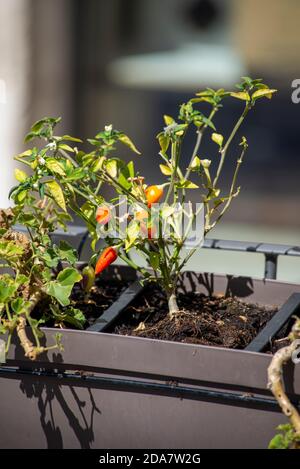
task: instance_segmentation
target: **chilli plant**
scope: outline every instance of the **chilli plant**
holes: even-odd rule
[[[182,269],[201,244],[203,238],[221,219],[241,189],[237,184],[238,173],[248,146],[246,138],[241,136],[234,163],[233,173],[228,189],[222,194],[220,187],[221,174],[230,149],[245,118],[262,97],[271,98],[275,91],[260,81],[245,76],[235,91],[206,89],[179,107],[178,117],[164,116],[165,125],[157,137],[160,149],[160,170],[166,179],[164,183],[147,185],[145,179],[136,169],[133,161],[126,163],[114,154],[117,144],[127,145],[135,154],[141,154],[127,135],[108,125],[88,142],[91,146],[88,152],[78,149],[81,140],[67,135],[57,136],[54,129],[61,119],[45,118],[34,124],[25,139],[26,142],[36,141],[36,145],[14,158],[28,168],[28,172],[16,169],[17,186],[13,188],[10,195],[14,203],[13,208],[1,211],[0,218],[1,241],[0,246],[1,272],[0,281],[0,332],[7,335],[6,352],[15,330],[27,356],[33,360],[46,349],[41,344],[40,325],[50,320],[57,326],[68,323],[76,327],[84,327],[84,315],[72,306],[71,292],[75,283],[80,281],[87,294],[97,276],[115,260],[120,259],[139,272],[141,281],[154,282],[160,285],[167,296],[170,316],[174,320],[180,313],[176,299],[176,285]],[[64,242],[54,245],[50,235],[59,227],[65,228],[72,212],[81,218],[86,225],[94,252],[87,267],[80,274],[75,267],[77,253]],[[229,98],[241,101],[242,110],[230,133],[225,135],[215,126],[215,117],[222,108],[223,101]],[[209,132],[215,155],[209,159],[200,152],[201,139]],[[184,142],[193,130],[196,137],[195,145],[187,165]],[[131,257],[134,250],[145,259],[147,267],[143,267]],[[104,198],[107,184],[114,191],[110,201]],[[55,336],[53,347],[61,347],[59,334]],[[16,225],[21,225],[27,229],[27,234],[19,233]],[[31,328],[33,339],[27,337],[26,324]],[[193,204],[189,197],[190,190],[193,194]],[[102,237],[100,249],[97,242]],[[49,308],[42,308],[45,301]]]

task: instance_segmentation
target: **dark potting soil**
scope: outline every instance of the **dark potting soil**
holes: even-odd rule
[[[91,289],[88,295],[82,290],[80,283],[76,284],[73,289],[70,300],[70,306],[81,311],[86,318],[86,322],[84,325],[84,329],[86,329],[96,321],[103,313],[120,295],[128,286],[128,282],[115,279],[107,281],[99,279]],[[57,327],[73,328],[77,329],[77,327],[69,322],[59,321],[56,322],[49,308],[49,304],[42,300],[33,312],[32,317],[39,319],[41,310],[45,312],[49,319],[47,319],[44,325],[48,327]],[[62,309],[63,313],[68,307]]]
[[[71,303],[73,307],[82,311],[87,321],[85,328],[86,328],[93,324],[103,313],[113,303],[128,286],[127,282],[116,280],[112,280],[106,281],[102,280],[98,280],[92,288],[87,298],[79,284],[75,285],[71,297]]]
[[[238,349],[244,349],[255,337],[277,311],[277,308],[264,307],[249,303],[245,303],[233,297],[214,296],[210,297],[200,293],[189,293],[179,294],[177,299],[180,312],[174,320],[169,317],[167,303],[165,296],[157,287],[149,286],[123,312],[118,322],[111,331],[116,334],[143,337],[187,343],[209,345]]]

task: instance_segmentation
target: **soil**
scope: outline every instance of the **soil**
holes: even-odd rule
[[[123,281],[113,280],[106,281],[102,280],[98,280],[91,290],[87,299],[86,300],[85,295],[79,284],[74,286],[71,298],[72,306],[82,311],[86,318],[87,322],[85,328],[87,328],[95,322],[103,313],[113,303],[128,286],[128,283]]]
[[[99,279],[91,289],[91,290],[87,298],[79,283],[74,286],[71,296],[71,305],[72,307],[80,310],[86,318],[86,322],[83,329],[86,329],[96,321],[103,313],[120,295],[128,286],[128,282],[116,280],[111,280],[107,281]],[[49,304],[42,301],[32,313],[32,317],[39,319],[41,310],[45,311],[45,313],[49,312],[50,319],[46,321],[45,326],[49,327],[60,326],[64,328],[77,328],[68,323],[68,322],[56,324],[49,310]]]
[[[277,311],[277,308],[271,308],[243,302],[233,297],[214,296],[210,297],[200,293],[191,293],[179,294],[177,300],[180,311],[174,320],[168,316],[167,302],[164,293],[156,287],[149,286],[123,312],[119,321],[111,331],[116,334],[151,338],[187,343],[209,345],[238,349],[244,349],[255,337]]]

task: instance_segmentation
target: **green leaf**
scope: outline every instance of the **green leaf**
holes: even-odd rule
[[[68,323],[75,327],[79,329],[83,329],[85,322],[86,324],[86,319],[84,315],[81,310],[74,308],[71,306],[63,310],[60,309],[54,305],[50,306],[53,315],[55,318],[56,322],[67,323]]]
[[[127,146],[134,152],[139,155],[141,154],[132,141],[128,136],[124,134],[120,134],[118,138],[119,141]]]
[[[65,212],[67,211],[66,206],[64,195],[62,190],[59,184],[54,180],[45,183],[47,188],[48,188],[50,194],[53,198],[59,207],[63,209]]]
[[[162,173],[163,174],[167,176],[170,176],[172,173],[172,171],[170,167],[166,165],[160,164],[159,166]]]
[[[129,172],[129,177],[133,178],[135,175],[134,163],[135,162],[131,161],[127,164],[128,174]]]
[[[8,299],[9,301],[11,298],[17,290],[17,285],[13,284],[15,283],[9,284],[8,284],[6,280],[0,280],[0,303],[6,303]]]
[[[35,138],[36,138],[40,135],[38,133],[34,132],[29,132],[25,137],[24,142],[27,143]]]
[[[246,101],[250,101],[250,97],[249,93],[244,91],[239,91],[241,92],[231,92],[230,95],[231,96],[238,99]]]
[[[25,301],[24,299],[19,297],[19,298],[14,299],[11,303],[11,307],[14,313],[19,314],[23,313],[30,305],[30,303],[29,301]]]
[[[43,250],[40,255],[41,257],[49,268],[53,268],[57,267],[59,260],[60,260],[58,255],[54,249],[52,248],[50,248],[43,252]]]
[[[260,98],[265,97],[269,99],[271,99],[273,94],[277,92],[277,90],[276,89],[272,89],[267,88],[263,89],[259,89],[252,94],[252,99],[255,100]]]
[[[61,176],[65,176],[66,175],[63,164],[58,161],[57,159],[53,158],[47,158],[46,161],[46,166],[52,173],[57,174]]]
[[[66,316],[64,320],[64,322],[66,322],[78,328],[79,329],[83,329],[86,322],[87,321],[85,316],[84,315],[81,310],[75,308],[69,307],[66,311]]]
[[[53,282],[50,282],[47,288],[47,294],[55,298],[62,306],[66,306],[70,304],[69,296],[70,296],[72,290],[72,286],[64,286],[60,284],[55,281],[51,281]]]
[[[159,267],[160,261],[160,257],[159,253],[155,252],[149,251],[149,262],[152,268],[156,271]]]
[[[204,116],[202,116],[202,120],[205,125],[213,129],[214,130],[216,130],[216,128],[212,121]]]
[[[79,273],[77,269],[69,267],[67,267],[57,275],[57,282],[64,286],[72,286],[72,288],[74,284],[78,282],[82,279],[82,275]]]
[[[190,181],[184,180],[184,179],[177,184],[179,188],[194,189],[198,189],[199,187],[199,186]]]
[[[220,134],[216,133],[212,133],[211,137],[212,141],[213,141],[221,148],[223,144],[224,137]]]
[[[23,247],[19,245],[16,244],[12,241],[4,240],[6,241],[0,241],[0,259],[5,259],[12,262],[16,261],[23,255],[24,251]]]
[[[56,280],[49,283],[47,287],[47,294],[53,297],[63,306],[67,306],[70,302],[69,298],[75,283],[80,281],[82,277],[80,273],[74,268],[67,268],[59,273]]]
[[[106,160],[105,156],[100,156],[102,157],[97,158],[94,162],[91,168],[92,171],[96,173],[97,172],[101,169],[102,169],[104,161]]]
[[[65,260],[73,264],[77,261],[77,251],[70,245],[65,241],[61,239],[57,252],[60,258],[60,260]]]
[[[15,168],[15,177],[18,181],[22,183],[23,182],[28,178],[28,175],[23,171],[17,168]]]
[[[82,143],[82,140],[78,138],[73,137],[68,135],[65,135],[61,137],[61,140],[65,140],[75,142]]]

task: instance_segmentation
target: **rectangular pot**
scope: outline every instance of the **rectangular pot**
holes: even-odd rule
[[[275,427],[286,420],[266,387],[268,366],[271,358],[268,354],[154,340],[87,331],[63,330],[62,337],[65,352],[52,351],[40,356],[38,362],[32,363],[25,359],[17,341],[13,341],[6,366],[0,369],[0,448],[6,448],[245,448],[266,448],[275,431]],[[269,280],[258,280],[188,272],[183,275],[179,288],[183,291],[198,291],[233,294],[246,301],[281,306],[293,292],[300,292],[300,286]],[[285,372],[286,387],[293,401],[298,402],[300,395],[300,367],[287,366]],[[50,346],[55,330],[45,328],[45,343]],[[115,275],[121,275],[123,268],[115,269]]]

